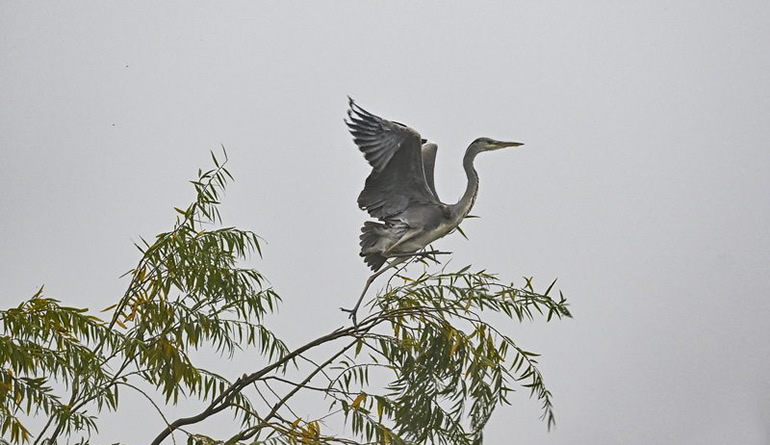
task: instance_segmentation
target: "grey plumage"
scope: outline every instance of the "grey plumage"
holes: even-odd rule
[[[360,239],[361,255],[369,267],[376,272],[369,279],[362,295],[354,309],[348,310],[355,321],[355,312],[372,281],[386,270],[399,264],[437,239],[449,233],[457,227],[473,206],[478,189],[478,176],[473,166],[473,162],[477,154],[484,151],[523,145],[517,142],[502,142],[487,138],[477,138],[467,149],[463,160],[463,164],[468,180],[466,191],[456,204],[445,204],[440,201],[435,188],[434,173],[437,145],[422,138],[418,132],[404,124],[384,119],[365,110],[350,99],[346,122],[356,144],[372,168],[358,199],[358,206],[380,222],[368,221],[364,223]],[[389,258],[393,258],[386,268],[381,268]]]
[[[351,99],[350,104],[348,125],[356,143],[373,169],[366,181],[366,185],[358,198],[358,205],[373,217],[386,220],[402,213],[412,204],[440,204],[427,185],[423,167],[420,135],[414,130],[404,125],[382,119],[360,108]]]
[[[435,188],[434,174],[435,162],[438,148],[437,144],[424,140],[423,139],[421,150],[424,172],[427,185],[438,201],[439,198]]]

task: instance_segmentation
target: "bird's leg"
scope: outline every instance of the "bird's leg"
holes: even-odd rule
[[[368,289],[374,280],[381,275],[407,259],[404,257],[394,259],[385,267],[371,275],[366,281],[365,286],[355,306],[351,309],[339,308],[344,312],[350,313],[349,318],[353,319],[353,324],[356,325],[357,324],[356,315],[357,311],[365,296]]]
[[[412,253],[398,253],[390,254],[390,257],[423,257],[433,255],[441,255],[450,254],[453,252],[437,251],[424,251]]]
[[[380,272],[371,275],[367,280],[364,288],[360,296],[355,305],[352,309],[348,309],[340,307],[341,311],[349,313],[349,318],[351,318],[354,326],[357,325],[356,315],[359,307],[362,302],[365,295],[372,282],[380,275],[381,270]],[[388,270],[387,269],[382,270]]]

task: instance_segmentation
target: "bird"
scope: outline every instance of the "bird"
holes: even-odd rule
[[[355,144],[362,153],[372,169],[357,200],[359,208],[378,221],[366,221],[361,229],[360,242],[360,254],[373,273],[367,280],[363,291],[355,306],[351,309],[342,308],[356,324],[356,313],[369,287],[378,276],[411,258],[417,257],[426,246],[456,229],[471,210],[477,197],[479,186],[479,177],[474,167],[474,160],[479,153],[524,145],[520,142],[507,142],[484,137],[477,138],[467,147],[463,160],[463,166],[467,179],[467,186],[461,198],[454,205],[441,202],[435,189],[434,168],[438,145],[424,138],[414,129],[401,123],[384,119],[362,108],[349,96],[346,123]],[[432,254],[449,252],[427,252]]]

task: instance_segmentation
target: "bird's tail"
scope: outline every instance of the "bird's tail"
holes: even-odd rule
[[[364,257],[365,262],[373,271],[377,271],[386,262],[386,258],[382,254],[382,241],[388,238],[390,234],[385,224],[377,223],[370,221],[366,221],[361,229],[360,242],[361,251],[360,256]]]

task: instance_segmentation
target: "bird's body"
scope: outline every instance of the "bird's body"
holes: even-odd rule
[[[424,248],[429,244],[456,229],[472,208],[478,192],[478,176],[472,163],[478,153],[523,144],[515,142],[501,142],[486,138],[476,139],[467,149],[462,163],[469,182],[460,200],[454,204],[445,204],[439,200],[434,181],[434,169],[437,145],[422,139],[419,133],[411,128],[399,123],[383,119],[359,107],[351,98],[347,124],[356,144],[373,168],[358,199],[358,206],[380,222],[366,221],[360,237],[361,255],[372,270],[377,272],[368,279],[362,298],[372,281],[386,270],[404,261]],[[393,258],[386,269],[381,268],[389,258]],[[358,304],[350,312],[354,318]]]
[[[361,254],[369,266],[375,271],[380,268],[388,256],[415,253],[437,239],[443,237],[456,227],[443,211],[435,206],[419,204],[410,207],[394,218],[389,219],[382,223],[366,222],[362,228],[361,243]]]

